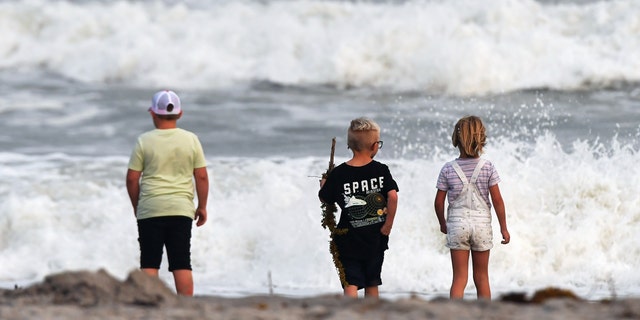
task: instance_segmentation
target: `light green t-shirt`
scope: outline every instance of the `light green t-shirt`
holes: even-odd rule
[[[173,129],[157,129],[146,132],[139,136],[127,167],[132,170],[142,172],[140,191],[137,213],[137,220],[155,217],[166,216],[185,216],[195,218],[193,171],[197,168],[206,167],[206,162],[201,144],[196,135],[188,131],[178,128]]]

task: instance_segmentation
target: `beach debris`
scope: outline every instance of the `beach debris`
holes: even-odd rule
[[[569,290],[552,287],[547,288],[536,291],[531,299],[531,302],[539,304],[544,302],[550,299],[562,299],[560,298],[575,300],[580,300],[580,298],[571,291]]]
[[[348,229],[344,228],[337,228],[335,214],[337,210],[335,203],[328,204],[326,203],[321,203],[322,217],[321,223],[322,227],[329,230],[330,234],[329,249],[332,256],[335,267],[338,273],[339,278],[344,288],[348,285],[346,280],[343,266],[339,259],[339,254],[334,239],[335,235],[343,235],[347,233]],[[332,143],[329,163],[326,172],[322,174],[322,179],[326,179],[329,174],[335,167],[334,160],[336,137],[332,138]]]
[[[541,304],[551,299],[561,299],[582,300],[575,294],[569,290],[552,287],[548,287],[540,290],[537,290],[530,299],[529,299],[525,293],[518,292],[514,293],[509,293],[502,295],[500,299],[501,301],[519,303],[528,303]]]

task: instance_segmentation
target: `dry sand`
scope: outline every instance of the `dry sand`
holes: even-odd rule
[[[206,296],[189,298],[177,296],[159,280],[148,276],[139,271],[133,271],[125,281],[119,281],[103,271],[93,272],[69,272],[47,277],[43,282],[26,288],[0,291],[0,319],[248,319],[564,319],[640,319],[640,299],[591,302],[579,299],[569,292],[554,290],[541,291],[530,299],[518,294],[509,295],[493,301],[452,301],[445,299],[424,300],[419,298],[410,298],[395,300],[350,299],[335,295],[306,298],[291,298],[279,296],[253,296],[242,298],[229,298]]]

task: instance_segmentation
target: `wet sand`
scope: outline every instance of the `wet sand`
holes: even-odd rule
[[[67,272],[47,277],[44,281],[25,288],[0,291],[0,319],[599,319],[640,319],[640,298],[631,298],[609,301],[584,301],[570,292],[554,289],[541,290],[530,298],[517,293],[504,296],[492,301],[453,301],[446,299],[425,300],[417,297],[412,297],[395,300],[351,299],[336,295],[296,298],[275,295],[232,298],[209,296],[199,296],[191,298],[177,296],[159,280],[148,276],[139,271],[131,272],[126,280],[120,281],[103,271],[93,272]]]

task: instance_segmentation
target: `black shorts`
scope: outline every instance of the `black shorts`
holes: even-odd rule
[[[345,275],[345,279],[349,285],[355,285],[360,289],[369,287],[382,285],[381,274],[382,266],[384,258],[384,251],[378,255],[367,259],[354,259],[341,257],[340,260],[344,269]]]
[[[140,249],[140,268],[160,269],[164,246],[166,248],[169,265],[169,271],[180,270],[191,270],[190,251],[191,230],[193,219],[183,216],[167,216],[137,220]]]

